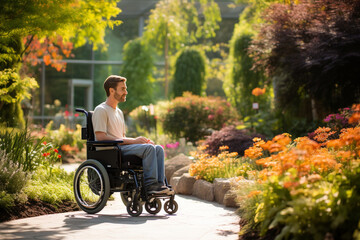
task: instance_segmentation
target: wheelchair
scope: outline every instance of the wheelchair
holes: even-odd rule
[[[82,127],[81,138],[86,141],[87,153],[87,160],[82,163],[75,172],[73,187],[76,201],[79,207],[84,211],[90,214],[94,214],[102,210],[105,206],[110,196],[116,192],[120,193],[122,201],[126,207],[128,214],[133,217],[137,217],[142,213],[144,204],[147,212],[154,215],[160,212],[162,205],[161,200],[165,201],[164,206],[165,213],[172,214],[177,213],[178,207],[177,203],[174,199],[176,194],[166,195],[147,194],[144,187],[144,183],[142,163],[142,159],[133,155],[124,155],[121,150],[121,145],[122,141],[95,141],[95,137],[92,122],[92,116],[93,112],[82,109],[76,109],[77,112],[85,113],[86,119],[86,127]],[[165,184],[170,187],[167,180],[165,177]]]

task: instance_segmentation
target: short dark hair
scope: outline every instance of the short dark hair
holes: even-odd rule
[[[104,88],[106,92],[108,98],[110,95],[110,88],[116,89],[117,86],[119,82],[126,82],[126,78],[121,76],[115,75],[110,75],[104,82]]]

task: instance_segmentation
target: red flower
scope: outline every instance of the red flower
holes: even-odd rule
[[[45,141],[41,144],[46,145],[47,145],[47,142]]]
[[[61,155],[58,155],[58,158],[61,158]]]
[[[58,153],[59,152],[58,149],[54,149],[54,152]]]

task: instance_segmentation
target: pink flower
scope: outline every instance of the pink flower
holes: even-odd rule
[[[213,114],[209,114],[211,115],[208,115],[208,120],[213,120],[214,119],[214,115]]]

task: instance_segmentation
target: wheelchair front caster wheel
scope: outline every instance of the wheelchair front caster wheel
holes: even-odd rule
[[[145,204],[145,208],[148,213],[152,214],[156,214],[160,212],[162,205],[160,200],[159,199],[155,199],[151,202],[146,202]]]
[[[127,203],[127,208],[126,206],[128,214],[133,217],[137,217],[142,213],[143,209],[141,203],[139,202],[136,204],[135,204],[131,201]]]
[[[172,214],[176,213],[178,209],[178,205],[176,201],[174,200],[173,199],[172,204],[170,204],[170,200],[169,200],[165,202],[164,207],[165,212],[171,215]]]

